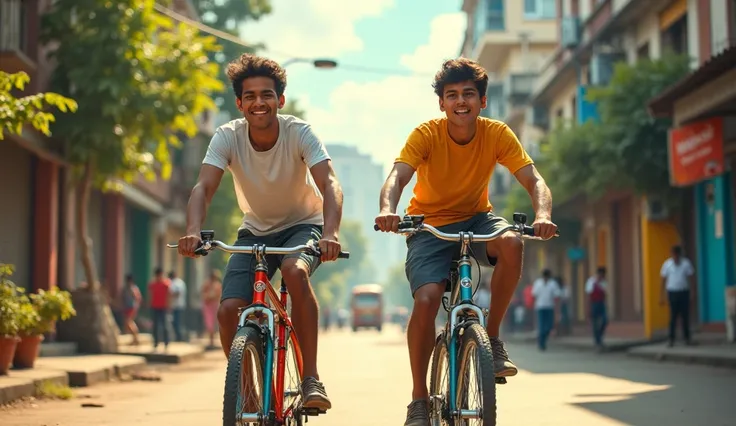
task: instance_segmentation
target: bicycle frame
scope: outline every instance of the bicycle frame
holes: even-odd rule
[[[476,314],[481,324],[485,324],[485,319],[482,309],[475,304],[472,299],[473,295],[472,286],[472,272],[469,252],[469,248],[472,241],[472,233],[466,232],[461,232],[461,256],[458,265],[459,267],[457,284],[452,289],[452,293],[450,301],[451,308],[449,315],[449,320],[450,324],[449,331],[450,335],[448,349],[449,385],[449,407],[451,413],[455,413],[456,409],[457,381],[457,340],[459,336],[457,332],[458,317],[464,312],[469,310]]]
[[[262,246],[259,250],[254,250],[257,263],[253,284],[254,292],[253,302],[240,313],[238,328],[245,326],[249,317],[259,314],[265,314],[269,333],[264,333],[266,337],[265,347],[266,355],[264,364],[263,391],[262,401],[264,411],[260,413],[246,413],[241,416],[243,421],[260,421],[259,417],[268,418],[271,404],[272,390],[273,392],[276,421],[283,421],[288,413],[284,412],[283,402],[285,394],[284,383],[287,343],[290,335],[294,342],[294,352],[298,370],[301,378],[303,370],[303,359],[296,335],[293,331],[293,326],[286,310],[288,297],[288,292],[283,280],[279,294],[273,288],[268,277],[268,272],[265,260],[265,253]],[[276,376],[274,381],[273,374],[273,361],[274,347],[277,352],[276,367]],[[276,311],[278,319],[274,319],[274,313],[266,299],[267,295]],[[298,390],[288,389],[289,394]]]

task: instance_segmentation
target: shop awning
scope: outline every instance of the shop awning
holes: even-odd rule
[[[719,54],[711,58],[697,69],[692,72],[651,100],[648,105],[649,112],[655,117],[671,117],[673,114],[674,103],[679,99],[687,95],[726,72],[736,68],[736,45],[728,48]]]

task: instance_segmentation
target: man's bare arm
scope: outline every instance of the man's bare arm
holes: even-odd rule
[[[391,213],[395,214],[404,188],[410,181],[416,171],[410,165],[397,161],[381,189],[379,204],[381,213]]]
[[[331,160],[324,160],[312,166],[310,170],[315,182],[323,196],[324,231],[322,236],[325,238],[337,240],[339,232],[342,215],[343,199],[343,192],[332,166]]]
[[[198,236],[206,217],[207,210],[215,193],[219,187],[224,171],[214,166],[207,164],[203,164],[200,170],[197,182],[191,192],[187,208],[187,234]]]
[[[534,165],[530,164],[518,170],[515,174],[516,178],[529,194],[533,205],[536,220],[551,220],[552,206],[552,195],[550,190],[545,181]]]

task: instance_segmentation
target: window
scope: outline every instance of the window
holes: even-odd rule
[[[685,15],[674,23],[667,29],[661,33],[661,43],[663,52],[670,52],[678,54],[688,54],[687,35],[688,30],[687,25],[687,15]]]
[[[640,60],[645,60],[649,59],[650,55],[650,50],[649,43],[647,42],[638,48],[637,53],[637,60],[642,61]]]
[[[555,0],[524,0],[524,19],[552,19],[556,17],[556,4]]]
[[[487,0],[486,9],[486,30],[491,31],[501,31],[505,29],[504,10],[504,5],[503,0]]]

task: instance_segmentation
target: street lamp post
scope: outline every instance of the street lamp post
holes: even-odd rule
[[[331,59],[321,58],[316,59],[302,58],[290,58],[282,63],[281,66],[285,68],[289,65],[296,63],[308,63],[312,64],[315,68],[324,69],[332,69],[337,67],[338,65],[336,61]]]

